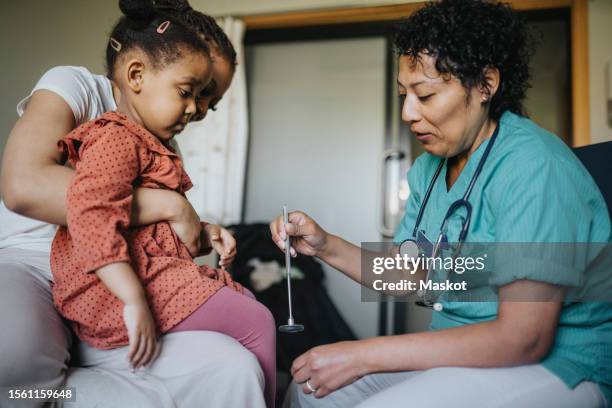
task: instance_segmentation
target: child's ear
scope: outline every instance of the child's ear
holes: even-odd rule
[[[126,65],[127,69],[126,73],[127,77],[127,84],[133,92],[138,93],[142,90],[145,66],[141,60],[137,59],[131,59]]]

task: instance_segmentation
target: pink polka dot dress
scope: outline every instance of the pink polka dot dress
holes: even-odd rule
[[[96,348],[107,349],[128,345],[128,334],[122,319],[123,303],[112,294],[94,272],[107,264],[118,262],[129,262],[142,282],[159,333],[165,333],[192,313],[222,287],[227,286],[242,293],[243,289],[225,271],[195,264],[186,248],[180,241],[167,222],[160,222],[142,227],[129,227],[133,189],[137,187],[172,190],[184,194],[192,185],[177,154],[145,129],[118,112],[109,112],[96,119],[75,129],[58,144],[76,171],[67,193],[68,227],[59,227],[52,245],[51,267],[54,278],[53,293],[55,306],[63,316],[72,321],[74,329],[79,338]]]

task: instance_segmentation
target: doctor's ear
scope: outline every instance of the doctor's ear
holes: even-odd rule
[[[134,58],[134,59],[129,60],[125,66],[126,68],[125,75],[127,84],[132,91],[136,93],[140,93],[144,80],[145,64],[139,59]]]
[[[500,73],[498,68],[492,67],[488,67],[483,70],[484,83],[478,85],[478,89],[481,95],[481,104],[485,104],[489,102],[496,93],[499,87],[500,81]]]

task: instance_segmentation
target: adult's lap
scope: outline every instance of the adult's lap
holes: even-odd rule
[[[0,387],[9,388],[21,387],[54,388],[63,384],[69,355],[70,333],[60,316],[55,311],[48,283],[34,267],[22,263],[18,263],[8,256],[8,251],[0,250],[0,321],[3,328],[0,332]],[[11,406],[6,395],[0,395],[0,406]],[[29,404],[22,404],[18,406],[26,406]]]
[[[153,408],[186,407],[200,407],[204,401],[207,407],[220,408],[230,406],[240,406],[265,407],[263,399],[264,381],[260,366],[254,356],[232,338],[218,333],[201,331],[173,333],[163,337],[161,353],[151,366],[132,373],[127,362],[127,347],[110,350],[96,350],[80,342],[74,353],[79,356],[81,368],[72,372],[68,379],[68,386],[76,387],[78,403],[77,407],[115,407],[119,401],[123,405],[130,401],[130,406],[145,406]]]
[[[469,408],[476,406],[485,406],[493,408],[511,408],[515,407],[534,408],[572,408],[576,407],[587,408],[597,408],[605,406],[605,401],[596,384],[591,382],[583,382],[573,389],[568,388],[561,380],[545,368],[538,364],[504,368],[478,368],[444,367],[424,371],[407,380],[377,394],[358,405],[359,408],[390,407],[399,406],[408,401],[412,401],[419,406]]]
[[[317,399],[302,392],[300,386],[293,383],[284,407],[313,407],[324,408],[350,406],[355,406],[359,408],[421,406],[434,407],[466,407],[483,406],[505,408],[518,406],[525,407],[577,407],[594,408],[606,406],[603,397],[596,384],[589,382],[583,382],[573,389],[569,389],[561,380],[540,365],[532,365],[506,368],[481,368],[442,367],[423,371],[399,373],[384,373],[369,375],[323,398]]]
[[[48,254],[33,251],[0,249],[0,320],[4,328],[0,332],[0,387],[19,387],[54,388],[65,384],[76,389],[77,402],[66,406],[89,407],[108,407],[120,405],[160,407],[191,407],[200,406],[204,400],[211,407],[244,406],[247,402],[254,407],[263,406],[263,376],[255,357],[232,338],[213,332],[185,332],[164,336],[161,355],[148,370],[132,374],[127,364],[127,348],[105,351],[93,349],[82,343],[75,345],[71,364],[79,367],[68,367],[71,334],[54,308],[49,283],[42,268],[48,265]],[[13,407],[4,396],[0,396],[0,407]],[[25,258],[30,264],[22,263]]]

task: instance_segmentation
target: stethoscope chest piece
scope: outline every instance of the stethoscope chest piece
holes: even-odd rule
[[[416,241],[412,239],[407,239],[400,244],[399,249],[399,254],[402,258],[406,257],[409,259],[414,259],[420,257],[420,250],[418,245]]]

